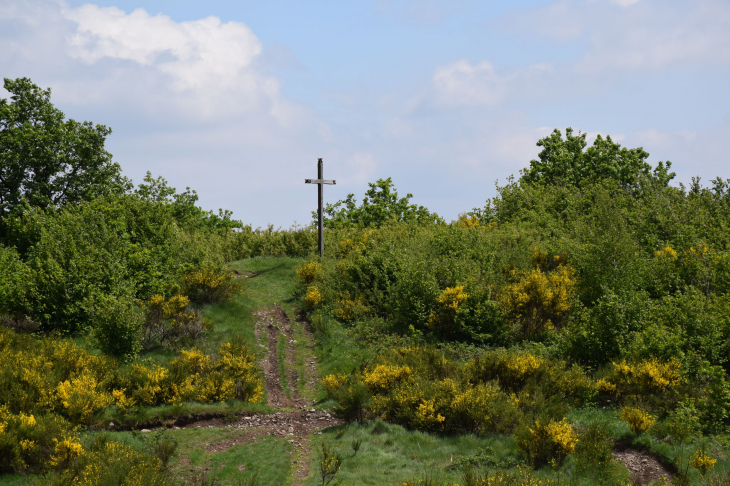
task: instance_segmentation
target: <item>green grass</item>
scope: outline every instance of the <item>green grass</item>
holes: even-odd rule
[[[277,485],[288,484],[291,476],[291,458],[292,446],[284,439],[271,436],[264,436],[247,443],[235,445],[221,452],[206,452],[208,445],[234,438],[245,432],[239,429],[219,429],[194,428],[175,431],[173,435],[179,442],[178,455],[171,463],[172,474],[180,478],[189,477],[191,469],[202,468],[209,469],[220,481],[222,485],[231,485],[248,479],[256,472],[258,485]]]
[[[319,445],[323,440],[333,449],[339,451],[343,458],[341,469],[337,477],[345,485],[396,485],[408,480],[423,478],[427,475],[454,481],[461,479],[462,469],[454,466],[462,456],[471,456],[481,449],[491,447],[500,458],[516,458],[514,439],[506,436],[496,436],[480,437],[472,435],[465,435],[446,437],[414,431],[409,431],[400,426],[385,423],[379,420],[365,424],[351,424],[344,426],[345,432],[337,439],[338,428],[327,429],[313,439],[313,452],[310,476],[305,484],[312,486],[319,483]],[[353,440],[361,440],[361,446],[356,454],[352,447]]]

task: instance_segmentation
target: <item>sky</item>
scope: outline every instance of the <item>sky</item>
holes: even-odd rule
[[[496,188],[538,156],[536,142],[556,128],[582,130],[591,142],[597,134],[608,135],[626,147],[642,147],[650,154],[649,163],[671,160],[679,184],[699,175],[706,184],[715,177],[730,178],[730,89],[730,3],[726,0],[484,0],[241,1],[135,0],[0,0],[0,75],[7,78],[29,77],[37,86],[52,88],[52,102],[70,118],[90,121],[113,128],[106,145],[127,176],[140,183],[147,171],[162,177],[179,190],[196,189],[203,209],[232,209],[235,218],[255,227],[307,225],[316,206],[316,189],[303,181],[316,176],[316,158],[324,158],[324,177],[338,182],[325,188],[325,202],[336,202],[353,192],[360,200],[370,182],[391,176],[400,194],[413,193],[413,200],[450,221],[496,194]],[[0,99],[9,97],[0,87]]]

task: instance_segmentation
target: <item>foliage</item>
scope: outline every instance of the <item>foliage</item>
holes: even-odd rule
[[[113,404],[121,418],[142,406],[165,404],[178,404],[184,401],[210,402],[237,399],[255,403],[263,400],[263,386],[255,364],[255,356],[241,343],[223,343],[215,355],[208,355],[196,350],[184,351],[166,367],[150,366],[135,362],[120,368],[114,359],[93,355],[68,340],[46,337],[38,341],[27,335],[17,334],[5,328],[0,328],[0,406],[6,406],[11,413],[60,414],[75,424],[91,424],[99,412]]]
[[[190,271],[182,275],[181,280],[183,294],[189,297],[191,301],[200,304],[209,304],[222,302],[231,299],[240,289],[240,283],[235,280],[232,273],[221,268],[208,265],[200,269]]]
[[[538,268],[523,274],[514,274],[515,283],[507,286],[501,295],[501,301],[507,315],[518,322],[519,332],[526,338],[532,338],[546,331],[560,326],[565,316],[571,308],[573,294],[577,283],[574,274],[574,270],[569,265],[562,265],[547,275]]]
[[[190,299],[183,295],[176,295],[168,299],[158,294],[150,297],[144,304],[146,308],[146,316],[142,328],[141,344],[143,348],[149,349],[157,345],[164,347],[176,347],[182,344],[190,345],[206,331],[211,331],[211,325],[202,319],[200,312],[190,307]]]
[[[335,477],[341,468],[342,458],[339,452],[331,450],[329,446],[324,441],[320,445],[320,465],[319,469],[321,482],[321,486],[327,486],[331,484],[335,481]]]
[[[112,130],[102,125],[95,125],[88,121],[80,123],[72,119],[66,120],[64,114],[50,103],[51,89],[43,90],[26,78],[10,79],[4,78],[4,88],[11,94],[10,100],[0,98],[0,220],[26,203],[39,208],[57,207],[69,203],[74,204],[107,194],[124,192],[128,183],[121,175],[121,167],[112,161],[112,155],[105,150],[104,142]]]
[[[395,349],[377,356],[371,364],[350,375],[328,375],[322,381],[322,385],[329,398],[336,399],[341,418],[360,421],[365,412],[372,417],[380,417],[418,430],[456,432],[464,431],[473,433],[512,432],[523,418],[555,415],[562,412],[563,408],[550,403],[566,398],[573,403],[581,403],[593,395],[594,385],[584,373],[562,362],[539,358],[532,355],[497,351],[484,352],[461,366],[434,349],[415,346]]]
[[[113,440],[107,435],[101,434],[93,440],[59,472],[43,479],[38,482],[45,486],[101,486],[170,486],[176,483],[167,474],[159,459],[148,453],[138,450],[124,442]]]
[[[543,147],[539,155],[539,160],[531,160],[529,169],[523,169],[521,182],[550,185],[562,183],[577,185],[596,182],[605,179],[613,180],[625,187],[634,187],[645,180],[654,181],[666,186],[675,174],[668,172],[672,162],[659,163],[652,173],[651,166],[645,161],[650,155],[641,148],[627,149],[612,141],[609,135],[605,139],[599,134],[591,147],[584,151],[586,144],[586,133],[573,134],[572,128],[567,128],[564,140],[560,131],[556,129],[548,136],[538,141],[536,145]]]
[[[326,203],[324,210],[324,223],[326,228],[338,228],[350,226],[365,227],[378,227],[387,222],[415,222],[421,224],[426,224],[441,221],[436,213],[430,213],[427,208],[409,203],[413,195],[409,193],[405,197],[399,198],[391,178],[377,180],[375,183],[370,183],[360,206],[358,207],[354,194],[349,194],[345,200],[332,204]],[[318,217],[317,212],[312,212],[313,218],[315,222]]]
[[[573,427],[564,419],[560,421],[552,420],[547,422],[538,420],[531,426],[517,433],[517,444],[518,450],[528,462],[536,466],[548,464],[552,461],[556,462],[559,467],[565,459],[574,452],[579,439]]]
[[[94,334],[101,350],[106,354],[119,358],[128,359],[135,357],[142,347],[140,340],[140,334],[144,317],[140,309],[136,306],[131,298],[118,297],[101,294],[90,304],[91,325],[94,330]]]
[[[59,416],[47,414],[40,415],[26,414],[22,412],[15,414],[11,413],[5,405],[0,405],[0,455],[3,459],[0,463],[0,473],[14,472],[19,473],[39,473],[49,469],[61,466],[70,461],[83,450],[78,440],[77,435],[68,422]]]
[[[655,423],[655,419],[648,413],[640,408],[630,407],[626,406],[621,409],[621,414],[622,418],[629,426],[629,427],[634,434],[640,434],[645,432]]]
[[[711,469],[715,466],[717,460],[707,455],[705,451],[703,449],[695,451],[690,461],[690,465],[694,468],[700,471],[703,476]]]

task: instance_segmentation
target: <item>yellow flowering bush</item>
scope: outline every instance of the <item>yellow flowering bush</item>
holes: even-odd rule
[[[411,367],[405,366],[400,366],[381,364],[365,372],[364,379],[365,383],[372,392],[377,393],[386,393],[390,391],[395,384],[409,377],[412,373]]]
[[[122,442],[112,440],[106,436],[102,435],[92,442],[88,448],[79,451],[66,469],[60,473],[58,483],[79,486],[95,486],[103,484],[115,484],[121,486],[173,486],[173,482],[166,472],[164,467],[158,458],[148,453],[141,452]]]
[[[700,471],[703,476],[711,469],[715,466],[717,460],[706,454],[705,450],[697,450],[693,455],[690,461],[690,466]]]
[[[222,302],[230,299],[239,291],[241,286],[239,282],[235,280],[233,273],[227,270],[213,266],[207,266],[201,269],[190,271],[182,276],[181,283],[183,294],[187,296],[194,302],[204,304]]]
[[[439,413],[438,413],[435,407],[435,399],[424,399],[418,406],[415,412],[414,425],[421,430],[433,430],[439,428],[446,419]]]
[[[530,338],[547,330],[559,327],[572,306],[573,298],[577,285],[574,269],[569,265],[561,265],[552,271],[545,274],[539,267],[528,272],[514,272],[513,277],[516,281],[503,289],[499,299],[506,314],[517,323],[519,330],[525,338]]]
[[[551,420],[546,423],[539,420],[535,421],[534,425],[528,428],[517,436],[517,449],[530,464],[537,465],[547,464],[554,460],[560,466],[567,456],[573,453],[578,442],[578,435],[565,418],[560,421]]]
[[[446,287],[436,299],[437,306],[433,313],[429,315],[427,322],[429,328],[442,334],[451,334],[455,329],[455,322],[457,314],[464,311],[466,302],[470,296],[464,290],[464,286],[461,285],[453,287]]]
[[[620,396],[636,396],[661,395],[681,384],[681,365],[678,360],[672,359],[664,362],[652,357],[652,359],[630,363],[624,360],[617,363],[612,363],[612,369],[609,375],[601,379],[597,384],[601,392],[613,394]]]
[[[363,298],[359,297],[352,299],[350,296],[349,291],[346,291],[337,299],[334,313],[337,318],[345,322],[351,321],[357,317],[363,315],[367,310]]]
[[[263,401],[263,384],[254,363],[256,357],[243,346],[224,342],[219,350],[217,358],[208,356],[197,350],[182,351],[180,356],[171,362],[170,366],[176,376],[185,376],[184,380],[175,387],[175,394],[170,400],[171,402],[192,401],[206,402],[221,401],[236,398],[254,403]]]
[[[337,390],[344,385],[347,381],[347,376],[342,374],[331,374],[326,376],[321,380],[321,384],[324,390],[329,398],[333,398]]]
[[[199,312],[190,307],[190,299],[183,295],[176,295],[168,299],[158,294],[152,296],[143,304],[146,309],[146,317],[142,327],[142,348],[149,349],[159,344],[164,347],[189,342],[202,336],[204,332],[212,330],[212,325],[203,319]]]
[[[456,223],[459,227],[460,226],[467,228],[482,227],[479,219],[475,216],[469,216],[466,214],[460,214]]]
[[[309,285],[314,282],[320,279],[322,275],[323,271],[318,261],[317,260],[313,260],[302,265],[296,269],[296,273],[299,278],[305,285]]]
[[[56,391],[61,403],[65,410],[66,414],[74,424],[89,424],[95,413],[103,409],[112,403],[113,399],[110,394],[105,392],[101,384],[97,382],[96,378],[88,374],[83,374],[77,378],[64,381],[58,384]]]
[[[309,311],[320,306],[324,303],[324,296],[316,286],[308,286],[304,299],[305,306]]]
[[[0,469],[0,473],[40,473],[53,466],[53,462],[56,452],[56,445],[67,440],[73,443],[78,443],[74,430],[69,423],[59,416],[50,414],[40,415],[27,414],[23,413],[15,414],[11,413],[6,406],[0,404]]]
[[[639,408],[631,407],[623,407],[621,410],[622,419],[626,422],[633,433],[638,434],[645,432],[655,423],[655,419],[647,412]]]
[[[54,439],[55,446],[53,454],[48,461],[48,465],[52,468],[62,469],[67,468],[72,461],[82,454],[83,448],[76,437],[65,437],[60,440]]]

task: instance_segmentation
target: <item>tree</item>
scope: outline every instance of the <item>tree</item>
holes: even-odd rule
[[[400,198],[391,178],[377,180],[375,183],[368,183],[370,188],[366,192],[361,205],[358,207],[353,193],[349,194],[345,200],[341,200],[334,204],[326,204],[324,210],[324,226],[330,228],[334,228],[352,225],[366,227],[378,227],[389,221],[400,221],[424,223],[431,223],[441,221],[440,217],[435,213],[429,212],[427,208],[409,203],[413,195],[409,193],[404,197]],[[317,212],[312,211],[313,219],[317,221]]]
[[[64,114],[50,102],[51,89],[43,90],[26,78],[10,79],[4,78],[4,88],[11,94],[10,99],[0,99],[0,218],[4,218],[25,200],[29,205],[43,208],[54,207],[91,199],[104,194],[124,192],[128,187],[128,180],[121,176],[121,167],[112,161],[112,155],[104,149],[105,138],[111,133],[111,129],[101,125],[94,125],[88,121],[81,123],[72,119],[66,120]]]
[[[532,160],[528,169],[522,170],[521,182],[535,183],[543,185],[566,184],[579,186],[608,179],[618,182],[620,186],[627,188],[636,187],[641,181],[651,181],[666,186],[676,173],[668,173],[672,162],[659,162],[652,172],[652,166],[645,161],[650,155],[641,148],[628,149],[612,141],[610,136],[604,138],[599,134],[592,146],[584,151],[587,144],[585,132],[574,135],[572,128],[567,128],[564,140],[559,129],[555,129],[552,134],[538,141],[537,146],[543,147],[538,160]]]

